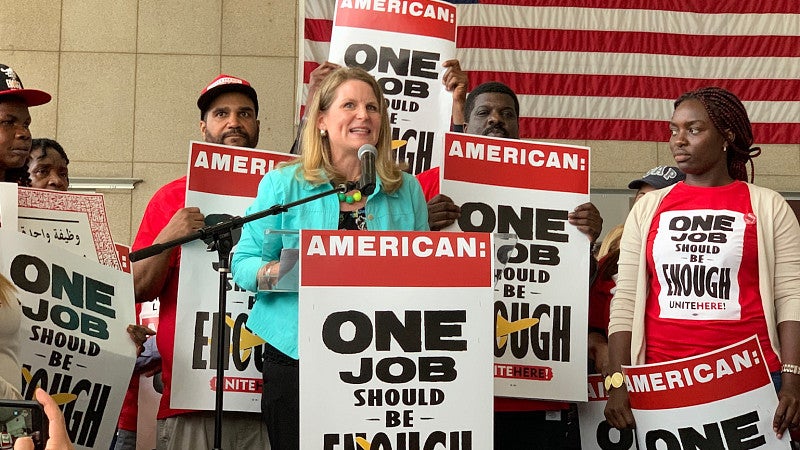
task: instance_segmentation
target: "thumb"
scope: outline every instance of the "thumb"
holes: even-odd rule
[[[34,443],[30,437],[19,437],[14,444],[13,450],[34,450]]]
[[[36,399],[43,407],[45,413],[49,421],[49,428],[48,447],[52,444],[68,446],[63,448],[72,448],[66,429],[64,418],[62,413],[54,399],[47,394],[43,389],[37,388],[35,392]]]

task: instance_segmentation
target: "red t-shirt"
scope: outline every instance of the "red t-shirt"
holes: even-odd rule
[[[117,427],[120,429],[128,431],[137,431],[138,409],[138,398],[140,374],[138,373],[134,373],[131,378],[121,409]]]
[[[163,390],[157,418],[162,419],[179,414],[194,412],[190,410],[174,410],[169,407],[172,381],[172,373],[174,350],[174,342],[180,257],[180,247],[176,247],[171,253],[167,278],[160,294],[158,333],[156,334],[157,346],[162,357],[162,372]],[[185,176],[165,185],[155,193],[148,204],[144,214],[132,248],[135,251],[151,245],[157,236],[168,223],[176,212],[185,207],[186,187],[187,180]]]
[[[426,202],[431,200],[434,197],[440,193],[440,171],[439,167],[435,167],[419,173],[416,177],[422,188]]]
[[[610,304],[614,294],[616,286],[616,280],[610,276],[605,276],[607,268],[606,266],[610,264],[616,264],[618,253],[614,253],[605,256],[598,261],[597,276],[591,284],[589,292],[588,319],[588,324],[591,329],[602,330],[605,336],[608,336],[608,329],[610,313]]]
[[[748,186],[739,180],[725,186],[715,187],[698,187],[679,183],[663,199],[656,212],[647,237],[647,268],[649,287],[645,315],[646,363],[662,362],[703,354],[751,337],[758,335],[770,371],[780,370],[780,362],[770,343],[759,287],[758,248],[756,222],[768,218],[757,218],[753,213]]]
[[[134,371],[131,378],[121,409],[117,427],[127,431],[137,431],[138,406],[139,380],[140,374]],[[141,304],[135,304],[135,311],[137,322],[139,324],[139,316],[141,312]]]

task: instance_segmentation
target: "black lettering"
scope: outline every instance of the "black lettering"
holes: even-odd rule
[[[706,449],[710,450],[724,448],[721,433],[716,423],[703,424],[703,430],[705,435],[701,434],[699,431],[692,427],[679,428],[678,431],[683,448],[690,449],[697,449],[701,450]]]
[[[400,49],[397,54],[392,48],[386,47],[380,47],[380,56],[378,64],[378,72],[383,73],[389,73],[389,66],[391,65],[394,73],[398,75],[407,75],[411,51],[408,49]]]
[[[421,311],[405,311],[405,319],[402,323],[393,311],[376,311],[375,316],[375,346],[378,351],[387,351],[391,350],[391,339],[393,336],[395,340],[405,352],[420,352],[422,349],[422,316]]]
[[[546,332],[540,332],[541,318],[544,315],[550,315],[550,305],[544,304],[540,304],[535,309],[532,317],[540,319],[538,323],[531,328],[531,341],[533,354],[541,360],[550,360],[550,333]]]
[[[375,367],[375,375],[382,381],[395,384],[400,383],[406,383],[414,379],[416,375],[416,365],[411,359],[404,357],[391,357],[387,358],[384,358],[378,361]],[[400,373],[396,374],[392,373],[392,366],[400,366]]]
[[[363,384],[369,382],[372,378],[372,358],[361,358],[359,373],[357,374],[353,372],[339,372],[340,379],[344,382],[350,384]]]
[[[683,450],[677,437],[666,430],[649,430],[645,436],[645,446],[646,450]],[[666,447],[659,446],[659,442],[663,443]]]
[[[455,368],[455,359],[448,357],[419,357],[419,380],[423,382],[447,382],[454,381],[457,377],[457,371]]]
[[[194,332],[194,341],[192,359],[192,369],[207,369],[207,361],[203,357],[203,350],[208,344],[208,337],[204,335],[205,323],[208,321],[209,313],[204,311],[197,311]]]
[[[377,51],[371,46],[367,44],[351,44],[346,50],[344,56],[344,62],[346,67],[359,67],[367,71],[371,70],[376,66],[378,59]]]
[[[619,430],[619,440],[615,442],[611,440],[611,430],[615,430],[615,428],[611,427],[606,420],[599,423],[596,433],[596,440],[599,446],[603,450],[628,450],[633,447],[634,435],[632,430]]]
[[[443,310],[441,311],[426,311],[424,316],[425,324],[425,346],[426,350],[456,351],[467,351],[467,341],[462,339],[446,339],[444,338],[462,336],[462,324],[466,322],[466,310]]]
[[[461,214],[458,220],[458,223],[461,230],[467,232],[494,232],[496,217],[494,211],[490,206],[483,203],[472,202],[468,202],[461,205]],[[476,224],[472,222],[474,213],[478,213],[481,221]]]
[[[21,255],[16,256],[12,261],[10,269],[10,275],[15,285],[26,291],[35,294],[42,294],[47,291],[50,285],[50,273],[45,263],[41,260],[31,255]],[[35,278],[31,280],[27,278],[26,271],[29,266],[35,267]]]
[[[111,308],[112,297],[114,296],[114,286],[105,283],[88,277],[86,279],[86,308],[92,311],[110,318],[116,318],[115,310]]]
[[[369,317],[361,312],[353,310],[332,313],[326,318],[322,328],[322,339],[327,348],[337,353],[344,354],[354,354],[362,352],[368,348],[373,339],[372,328],[372,324]],[[355,327],[355,332],[353,338],[348,341],[343,338],[341,332],[341,326],[349,322]]]
[[[57,265],[53,265],[52,278],[52,296],[58,299],[63,299],[63,294],[66,292],[68,298],[73,306],[79,307],[83,307],[84,283],[84,277],[80,274],[74,271],[71,279],[65,269]]]
[[[410,75],[412,76],[432,79],[434,80],[438,79],[438,74],[436,70],[436,65],[440,58],[440,54],[438,53],[415,50],[412,55]]]
[[[536,209],[536,239],[557,242],[568,242],[568,235],[563,233],[556,233],[556,231],[565,231],[565,224],[568,219],[568,212],[564,210]]]
[[[758,425],[759,417],[757,411],[752,411],[742,415],[722,421],[720,425],[722,429],[728,449],[733,450],[748,450],[766,445],[766,440],[764,436],[759,434]]]

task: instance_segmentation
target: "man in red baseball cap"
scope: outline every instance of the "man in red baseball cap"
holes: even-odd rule
[[[197,102],[201,117],[200,130],[204,137],[205,142],[253,148],[257,145],[259,135],[258,101],[256,92],[246,80],[229,75],[221,74],[202,90]]]
[[[163,392],[158,414],[157,450],[176,450],[180,449],[209,450],[213,447],[214,416],[212,411],[192,411],[171,409],[170,404],[171,393],[181,385],[172,378],[177,303],[194,299],[178,299],[178,277],[180,261],[180,246],[132,264],[136,302],[142,302],[160,298],[157,345],[162,357]],[[201,114],[200,129],[205,142],[253,148],[257,145],[259,134],[257,93],[245,79],[222,74],[215,78],[201,91],[197,104]],[[148,204],[132,247],[134,251],[148,246],[182,237],[204,226],[204,217],[199,208],[185,205],[187,178],[184,176],[165,185],[156,192]],[[265,426],[259,413],[227,412],[223,413],[222,448],[269,449]]]
[[[44,104],[50,101],[51,96],[45,92],[33,89],[25,89],[20,79],[13,69],[4,64],[0,64],[0,181],[14,182],[24,186],[29,185],[28,171],[25,167],[31,148],[31,134],[29,128],[32,119],[27,108]]]

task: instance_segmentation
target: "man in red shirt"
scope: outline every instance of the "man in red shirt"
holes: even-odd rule
[[[172,375],[179,267],[180,263],[180,247],[133,263],[134,287],[137,303],[159,298],[160,304],[157,343],[162,359],[163,393],[158,413],[157,450],[176,450],[180,449],[209,450],[213,447],[214,421],[213,411],[174,410],[170,406],[171,391],[181,388],[180,383],[173,383]],[[201,117],[200,130],[205,142],[253,148],[257,145],[259,133],[258,101],[256,92],[247,81],[233,76],[219,75],[203,90],[197,102]],[[146,209],[132,249],[138,250],[156,243],[163,243],[186,235],[204,226],[204,216],[197,207],[185,206],[186,176],[165,185],[154,194]],[[269,448],[265,427],[259,413],[225,412],[223,416],[222,447],[228,449],[244,448],[261,449]]]
[[[568,403],[495,397],[494,447],[500,449],[548,449],[559,450],[579,447],[579,440],[576,416],[570,412]],[[507,86],[498,82],[487,82],[476,87],[466,98],[464,110],[465,123],[459,130],[459,124],[454,124],[454,131],[462,131],[469,134],[519,139],[519,104],[516,94]],[[420,173],[417,177],[428,201],[429,223],[432,230],[439,230],[453,224],[460,215],[460,208],[447,196],[439,193],[439,167]],[[569,222],[587,235],[593,244],[602,229],[602,219],[596,207],[589,202],[578,206],[569,216]]]

